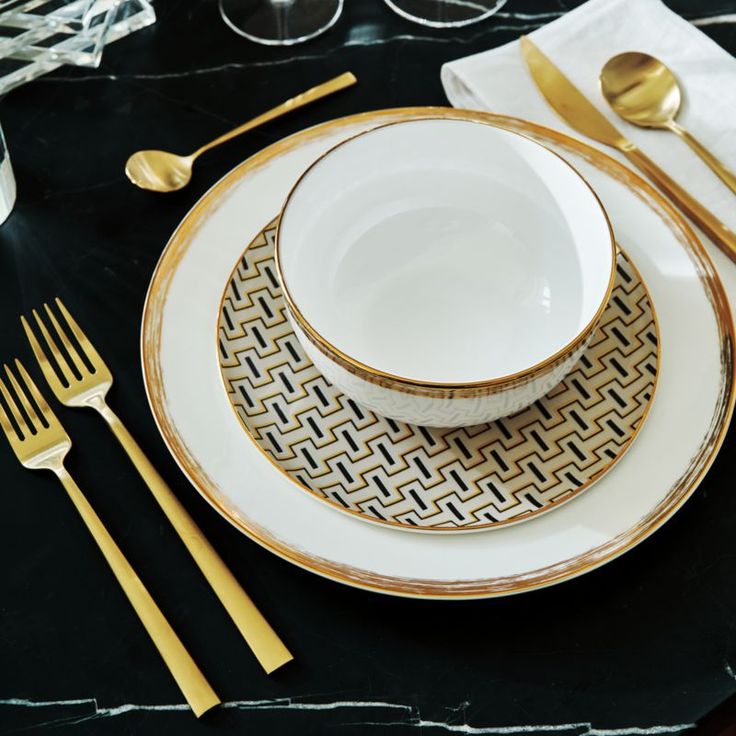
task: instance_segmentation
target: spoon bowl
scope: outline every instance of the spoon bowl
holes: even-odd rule
[[[679,111],[682,97],[680,88],[674,74],[664,63],[652,56],[641,52],[625,52],[610,59],[604,66],[599,77],[602,94],[615,112],[626,121],[641,127],[666,129],[676,134],[701,158],[732,192],[736,193],[736,175],[680,124],[675,119]]]
[[[626,52],[613,57],[605,64],[600,75],[601,91],[614,111],[624,119],[636,125],[658,128],[670,128],[681,106],[681,93],[675,76],[665,64],[648,54],[637,52]]]
[[[154,192],[169,192],[181,189],[190,183],[194,161],[202,154],[250,130],[330,94],[354,85],[357,81],[356,77],[349,71],[291,98],[204,145],[190,155],[183,156],[160,150],[147,150],[139,151],[130,156],[126,164],[125,172],[129,180],[138,187]]]
[[[169,192],[181,189],[190,182],[192,174],[193,156],[182,156],[159,150],[142,150],[131,155],[126,164],[125,173],[131,181],[141,188],[152,191],[161,192]]]

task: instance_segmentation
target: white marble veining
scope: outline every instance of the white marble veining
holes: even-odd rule
[[[485,37],[490,37],[500,32],[524,32],[531,31],[563,15],[565,11],[530,13],[499,12],[475,33],[458,36],[445,35],[439,36],[429,36],[406,33],[383,37],[375,37],[372,27],[363,29],[359,26],[351,31],[348,40],[339,47],[343,49],[406,43],[450,44],[455,43],[471,44]],[[143,80],[158,80],[175,79],[214,74],[229,71],[283,66],[306,61],[320,60],[333,55],[334,49],[324,53],[295,55],[280,59],[241,63],[233,62],[205,67],[159,73],[121,74],[94,74],[68,77],[50,74],[39,78],[39,82],[79,83],[94,81]],[[736,23],[736,13],[700,17],[689,20],[693,25],[701,27]],[[493,20],[502,19],[510,22],[498,23]]]
[[[430,720],[418,719],[411,722],[402,721],[390,723],[381,722],[369,723],[362,722],[355,725],[397,726],[410,726],[422,729],[437,729],[452,733],[468,734],[472,736],[493,734],[498,735],[554,733],[569,733],[575,736],[642,736],[665,734],[680,734],[694,728],[695,724],[681,724],[645,727],[629,727],[613,729],[602,729],[593,727],[590,722],[576,722],[564,724],[538,724],[500,727],[488,726],[482,726],[478,727],[463,723],[457,724]]]
[[[693,728],[694,724],[657,725],[645,727],[635,726],[614,729],[596,728],[589,722],[576,722],[560,724],[543,724],[500,726],[469,725],[465,716],[469,701],[447,709],[450,717],[445,721],[423,719],[415,706],[385,701],[342,700],[318,702],[311,702],[288,698],[228,701],[219,708],[239,711],[270,710],[327,711],[336,710],[359,711],[371,710],[400,711],[406,715],[400,720],[349,721],[340,725],[348,726],[372,726],[383,728],[394,726],[436,730],[470,735],[493,734],[501,735],[546,733],[567,734],[574,736],[653,736],[663,734],[679,734]],[[186,703],[166,704],[124,704],[112,707],[100,706],[95,698],[39,701],[22,698],[0,699],[0,706],[33,709],[67,707],[73,710],[79,706],[86,706],[90,711],[81,715],[75,713],[34,724],[32,728],[53,727],[63,725],[75,725],[90,721],[118,717],[138,712],[157,713],[188,712],[190,708]],[[462,714],[462,722],[457,722],[458,714]]]
[[[560,17],[567,11],[563,10],[559,10],[557,11],[550,11],[534,13],[525,13],[502,11],[497,12],[494,17],[497,18],[505,18],[515,20],[521,20],[544,21],[548,22],[558,17]]]
[[[691,20],[692,25],[701,27],[705,26],[736,23],[736,13],[726,14],[699,18]]]
[[[6,706],[33,709],[41,709],[55,707],[68,707],[73,709],[77,706],[86,706],[90,711],[81,715],[72,713],[67,716],[34,724],[34,728],[49,727],[60,725],[74,725],[90,721],[116,717],[137,712],[165,713],[190,711],[190,706],[185,703],[167,704],[124,704],[112,707],[99,706],[96,698],[38,701],[21,698],[0,699],[0,708]],[[229,710],[285,710],[324,711],[344,709],[375,709],[401,711],[411,715],[414,709],[408,705],[377,701],[352,701],[342,700],[322,702],[309,702],[286,698],[273,699],[228,701],[221,704],[219,708]]]

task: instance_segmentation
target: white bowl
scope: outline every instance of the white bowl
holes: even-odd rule
[[[484,422],[518,411],[546,393],[561,380],[582,354],[610,297],[615,273],[615,243],[608,218],[594,191],[563,158],[526,137],[479,122],[428,118],[382,126],[337,145],[309,167],[286,198],[277,236],[276,264],[292,324],[310,358],[329,380],[361,404],[387,417],[433,426],[460,426]]]

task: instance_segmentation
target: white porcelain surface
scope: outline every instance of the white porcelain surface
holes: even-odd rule
[[[280,266],[291,296],[307,322],[328,341],[356,360],[388,373],[424,382],[469,383],[513,375],[549,358],[570,343],[592,320],[607,293],[613,267],[611,237],[604,212],[588,186],[567,163],[540,145],[520,135],[486,125],[460,120],[426,120],[400,123],[369,132],[334,149],[310,169],[291,194],[283,214],[279,234]]]
[[[399,118],[402,113],[392,112],[356,117],[339,127],[316,129],[304,137],[279,143],[278,154],[267,150],[237,170],[199,204],[162,257],[156,291],[149,296],[142,338],[144,369],[153,410],[168,446],[196,487],[222,514],[259,543],[298,565],[343,582],[396,594],[447,597],[498,595],[548,585],[596,567],[635,545],[660,525],[681,505],[714,456],[702,443],[713,427],[722,427],[731,413],[731,388],[721,367],[723,341],[712,304],[699,274],[699,265],[682,243],[686,238],[670,210],[653,200],[643,182],[635,192],[626,185],[624,174],[609,175],[572,150],[564,151],[600,194],[621,242],[642,273],[658,313],[661,339],[660,379],[650,414],[635,443],[616,468],[585,494],[556,511],[522,525],[486,533],[438,537],[407,534],[346,517],[299,490],[249,442],[231,408],[219,374],[215,339],[222,287],[244,245],[280,207],[290,186],[309,163],[341,139],[382,122]],[[709,246],[720,268],[732,301],[736,296],[736,268]]]

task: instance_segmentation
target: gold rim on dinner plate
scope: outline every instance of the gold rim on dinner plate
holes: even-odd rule
[[[174,231],[156,266],[148,290],[142,316],[141,351],[144,382],[155,421],[175,461],[196,489],[224,518],[258,544],[295,565],[332,580],[368,590],[400,596],[443,600],[483,598],[513,594],[553,585],[586,573],[629,551],[663,525],[695,491],[715,459],[725,437],[734,404],[736,385],[734,378],[734,327],[727,296],[707,251],[679,212],[647,181],[609,155],[568,135],[525,120],[483,112],[446,108],[397,108],[356,114],[317,125],[272,144],[235,167],[202,196]],[[429,116],[482,121],[512,127],[552,142],[581,157],[630,190],[663,220],[692,261],[714,313],[719,338],[721,379],[715,408],[707,432],[683,473],[670,486],[663,498],[643,517],[625,531],[598,546],[574,557],[518,574],[468,580],[415,579],[371,572],[306,552],[279,539],[271,531],[242,515],[198,462],[179,431],[168,407],[160,358],[163,315],[173,277],[196,232],[236,183],[248,174],[267,165],[270,160],[342,127],[386,119],[418,119]]]
[[[488,396],[530,383],[553,371],[568,358],[594,331],[610,299],[614,286],[616,270],[616,242],[610,219],[599,197],[585,177],[561,155],[523,133],[484,121],[461,119],[457,120],[499,129],[517,136],[539,146],[558,158],[585,184],[597,203],[608,229],[611,250],[608,283],[600,303],[590,321],[566,344],[551,355],[529,367],[513,373],[488,379],[458,382],[428,381],[410,378],[387,372],[353,358],[325,338],[307,319],[293,298],[281,267],[280,246],[281,224],[277,230],[275,249],[275,266],[288,310],[300,326],[311,343],[326,356],[354,375],[376,385],[403,393],[431,398],[446,399],[470,398]],[[407,123],[444,120],[449,118],[429,115],[428,116],[388,122],[351,136],[333,146],[312,162],[298,178],[287,194],[281,213],[281,223],[296,190],[307,175],[328,156],[348,143],[379,130]]]

